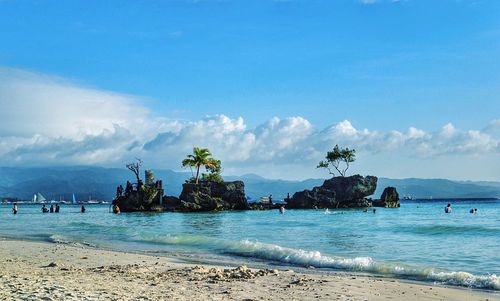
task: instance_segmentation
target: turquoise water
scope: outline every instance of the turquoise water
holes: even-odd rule
[[[138,213],[115,215],[108,213],[109,205],[89,205],[85,214],[79,213],[80,206],[61,205],[61,213],[42,214],[39,206],[21,204],[17,215],[11,214],[10,205],[0,205],[0,237],[80,244],[120,250],[184,255],[193,258],[215,258],[233,260],[250,260],[289,265],[365,272],[463,286],[500,290],[500,201],[453,202],[453,214],[444,214],[445,202],[406,202],[398,209],[377,208],[376,214],[359,210],[289,210],[282,216],[277,210],[211,213],[169,213],[153,214]],[[477,214],[468,213],[473,206],[479,210]]]

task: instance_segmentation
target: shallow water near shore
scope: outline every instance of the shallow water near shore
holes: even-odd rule
[[[88,205],[86,214],[79,213],[80,206],[62,205],[60,213],[40,213],[41,206],[20,204],[18,215],[11,214],[10,205],[0,205],[0,237],[87,245],[124,251],[184,254],[202,260],[206,258],[253,259],[265,262],[299,266],[373,273],[390,276],[487,289],[500,290],[500,201],[482,201],[452,202],[453,210],[451,214],[444,214],[445,202],[404,202],[399,209],[377,208],[376,213],[359,210],[287,210],[283,216],[277,210],[210,213],[137,213],[114,215],[109,213],[109,205]],[[470,208],[478,208],[477,214],[469,214]]]

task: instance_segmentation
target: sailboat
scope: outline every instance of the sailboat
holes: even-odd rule
[[[72,195],[72,204],[76,204],[76,200],[74,192]]]
[[[89,196],[89,200],[86,202],[89,204],[99,204],[99,201],[95,200],[92,200],[90,193]]]
[[[42,194],[38,192],[38,193],[35,194],[33,198],[33,202],[36,203],[42,203],[46,201],[46,199]]]

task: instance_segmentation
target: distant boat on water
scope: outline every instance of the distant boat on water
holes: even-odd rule
[[[46,199],[39,191],[38,193],[34,194],[32,201],[34,203],[43,203],[47,200]]]
[[[76,204],[77,203],[76,200],[74,192],[72,195],[72,204]]]
[[[260,197],[259,202],[260,203],[264,204],[268,204],[270,203],[269,198],[270,197]]]
[[[63,196],[60,196],[59,201],[59,203],[64,204],[71,204],[69,202],[65,200]]]
[[[89,193],[89,197],[88,201],[87,201],[84,203],[91,204],[102,204],[106,203],[104,201],[94,200],[92,198],[90,194]]]

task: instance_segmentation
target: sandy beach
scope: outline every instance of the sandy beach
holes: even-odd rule
[[[37,242],[0,240],[0,300],[500,300],[500,296],[496,293],[462,288],[449,287],[363,275],[344,273],[320,273],[313,270],[299,271],[269,268],[265,269],[232,266],[232,267],[192,264],[173,258],[101,250],[87,247]]]

